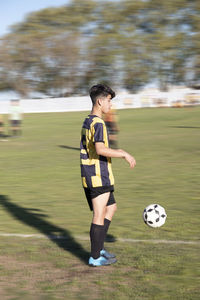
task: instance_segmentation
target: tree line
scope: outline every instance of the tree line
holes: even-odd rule
[[[189,86],[198,84],[200,77],[200,0],[170,0],[166,1],[154,0],[118,0],[114,1],[80,0],[72,0],[69,4],[55,8],[48,8],[29,14],[24,21],[13,25],[9,33],[0,39],[0,90],[13,90],[19,93],[22,97],[26,97],[31,92],[40,92],[52,96],[67,96],[75,93],[83,94],[87,93],[90,86],[97,82],[106,83],[116,88],[124,88],[131,92],[135,92],[144,85],[154,82],[158,84],[161,90],[166,90],[170,84],[183,84]]]

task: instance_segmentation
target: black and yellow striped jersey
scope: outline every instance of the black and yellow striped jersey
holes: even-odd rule
[[[114,179],[111,166],[111,158],[99,155],[96,153],[95,144],[97,142],[103,142],[107,148],[109,146],[108,135],[106,125],[102,119],[94,115],[89,115],[83,123],[81,134],[80,151],[80,157],[81,171],[82,183],[84,188],[108,186],[114,185]]]

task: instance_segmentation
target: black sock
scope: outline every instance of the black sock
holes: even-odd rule
[[[105,218],[104,221],[104,238],[101,249],[104,249],[104,241],[105,241],[109,226],[110,226],[111,221]]]
[[[99,258],[100,256],[100,252],[102,248],[102,245],[104,240],[105,232],[104,225],[100,225],[94,224],[92,222],[90,230],[91,249],[91,256],[95,259]]]

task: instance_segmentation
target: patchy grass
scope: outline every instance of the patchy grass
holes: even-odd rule
[[[0,142],[1,172],[0,191],[0,233],[8,233],[41,234],[45,236],[56,235],[66,236],[68,240],[33,238],[1,237],[0,252],[0,299],[89,299],[158,299],[199,299],[199,245],[135,243],[122,243],[118,241],[107,244],[108,249],[117,254],[118,263],[110,267],[98,268],[91,268],[87,265],[90,243],[75,237],[88,235],[91,218],[81,186],[79,164],[79,139],[80,129],[85,113],[65,113],[31,114],[25,116],[22,138],[9,138],[9,142]],[[109,232],[113,238],[152,239],[199,241],[199,199],[200,189],[199,185],[200,173],[199,160],[200,148],[199,131],[200,133],[199,117],[200,109],[196,107],[179,109],[144,109],[119,111],[120,125],[119,146],[132,153],[137,161],[137,167],[131,171],[123,160],[113,159],[113,167],[116,183],[115,195],[118,205],[118,210]],[[148,228],[142,221],[142,214],[144,207],[152,203],[158,203],[166,208],[168,216],[165,226],[157,229]]]
[[[2,241],[7,250],[0,257],[1,271],[0,293],[8,298],[15,295],[18,300],[23,294],[26,299],[60,299],[88,299],[88,292],[91,299],[198,299],[199,295],[199,247],[195,246],[160,245],[142,244],[127,244],[116,242],[114,246],[118,259],[118,263],[110,267],[96,268],[92,268],[82,263],[78,260],[70,253],[58,248],[48,240],[44,239],[26,239],[24,240],[3,238]],[[84,248],[88,249],[87,242],[82,242]]]

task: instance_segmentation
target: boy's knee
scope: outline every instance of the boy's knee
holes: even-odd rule
[[[111,204],[110,208],[114,214],[117,210],[117,204],[116,203],[112,205]]]
[[[104,220],[105,216],[101,217],[103,216],[95,216],[94,214],[93,218],[92,223],[99,225],[104,225]]]
[[[102,225],[104,224],[104,220],[106,212],[106,210],[97,210],[93,212],[93,222],[96,224]]]
[[[115,213],[117,209],[117,205],[116,204],[112,204],[114,205],[107,206],[106,217],[107,218],[110,220],[112,220],[112,218]]]

